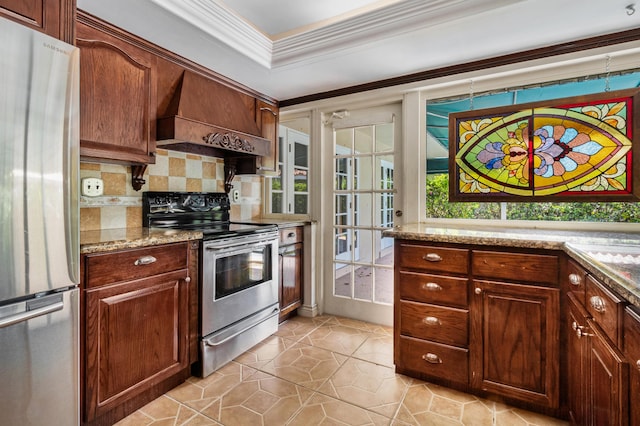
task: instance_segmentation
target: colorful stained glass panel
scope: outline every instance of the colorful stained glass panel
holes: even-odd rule
[[[557,201],[587,198],[627,199],[635,196],[632,175],[634,134],[633,130],[633,112],[637,110],[637,89],[555,101],[547,104],[537,103],[452,114],[450,118],[450,140],[458,141],[451,152],[455,185],[451,185],[450,196],[451,201],[474,201],[527,200],[551,197]]]

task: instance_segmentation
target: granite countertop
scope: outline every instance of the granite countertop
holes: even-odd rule
[[[400,239],[445,243],[453,243],[522,248],[556,250],[564,251],[606,285],[640,309],[640,232],[575,231],[556,229],[534,228],[517,228],[492,226],[452,225],[440,226],[423,223],[414,223],[383,231],[384,236]]]
[[[84,231],[80,233],[80,250],[82,254],[105,252],[122,249],[136,248],[149,246],[202,239],[202,233],[198,231],[175,230],[156,228],[123,228],[119,229],[109,229],[90,231]]]

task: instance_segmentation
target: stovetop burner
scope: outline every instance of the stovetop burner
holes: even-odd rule
[[[143,192],[143,224],[147,227],[156,227],[202,231],[204,240],[233,237],[231,236],[277,231],[277,225],[262,225],[233,222],[229,221],[230,202],[227,193],[166,192]]]

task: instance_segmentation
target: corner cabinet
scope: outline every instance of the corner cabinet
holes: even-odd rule
[[[303,267],[303,226],[296,226],[294,227],[282,228],[279,232],[279,292],[280,322],[284,321],[295,314],[297,308],[302,305]]]
[[[432,381],[472,393],[500,395],[512,403],[552,415],[557,413],[559,405],[559,333],[560,291],[558,287],[560,257],[532,252],[486,251],[474,246],[428,244],[417,241],[396,240],[394,355],[396,370],[400,373]]]
[[[619,348],[622,343],[624,302],[593,277],[579,267],[573,266],[573,278],[570,273],[567,278],[572,286],[576,286],[578,281],[575,277],[583,277],[584,292],[568,292],[567,297],[568,303],[567,348],[568,406],[571,425],[629,425],[629,367],[624,354]],[[635,324],[628,319],[628,329],[623,330],[628,334],[626,350],[639,356],[634,347]]]
[[[187,242],[144,248],[83,255],[81,266],[83,295],[82,302],[83,321],[82,338],[84,355],[81,369],[82,377],[83,425],[110,425],[184,381],[189,375],[189,297],[191,282],[189,274],[190,250]]]
[[[102,23],[98,24],[85,15],[79,15],[76,44],[81,49],[80,62],[81,71],[80,82],[80,154],[82,159],[127,164],[147,164],[155,162],[156,94],[156,82],[155,57],[150,53],[133,45],[120,35],[119,31]]]
[[[74,34],[75,0],[0,0],[0,16],[4,17],[68,43],[73,44]]]

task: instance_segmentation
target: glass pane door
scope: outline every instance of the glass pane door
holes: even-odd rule
[[[334,150],[333,171],[335,176],[333,187],[333,216],[332,233],[334,240],[332,246],[331,288],[325,287],[325,312],[348,316],[377,323],[388,324],[392,323],[393,285],[393,238],[383,238],[382,231],[395,225],[394,205],[397,201],[397,191],[394,173],[399,136],[396,121],[339,128],[333,130]],[[398,117],[399,111],[388,117]]]

